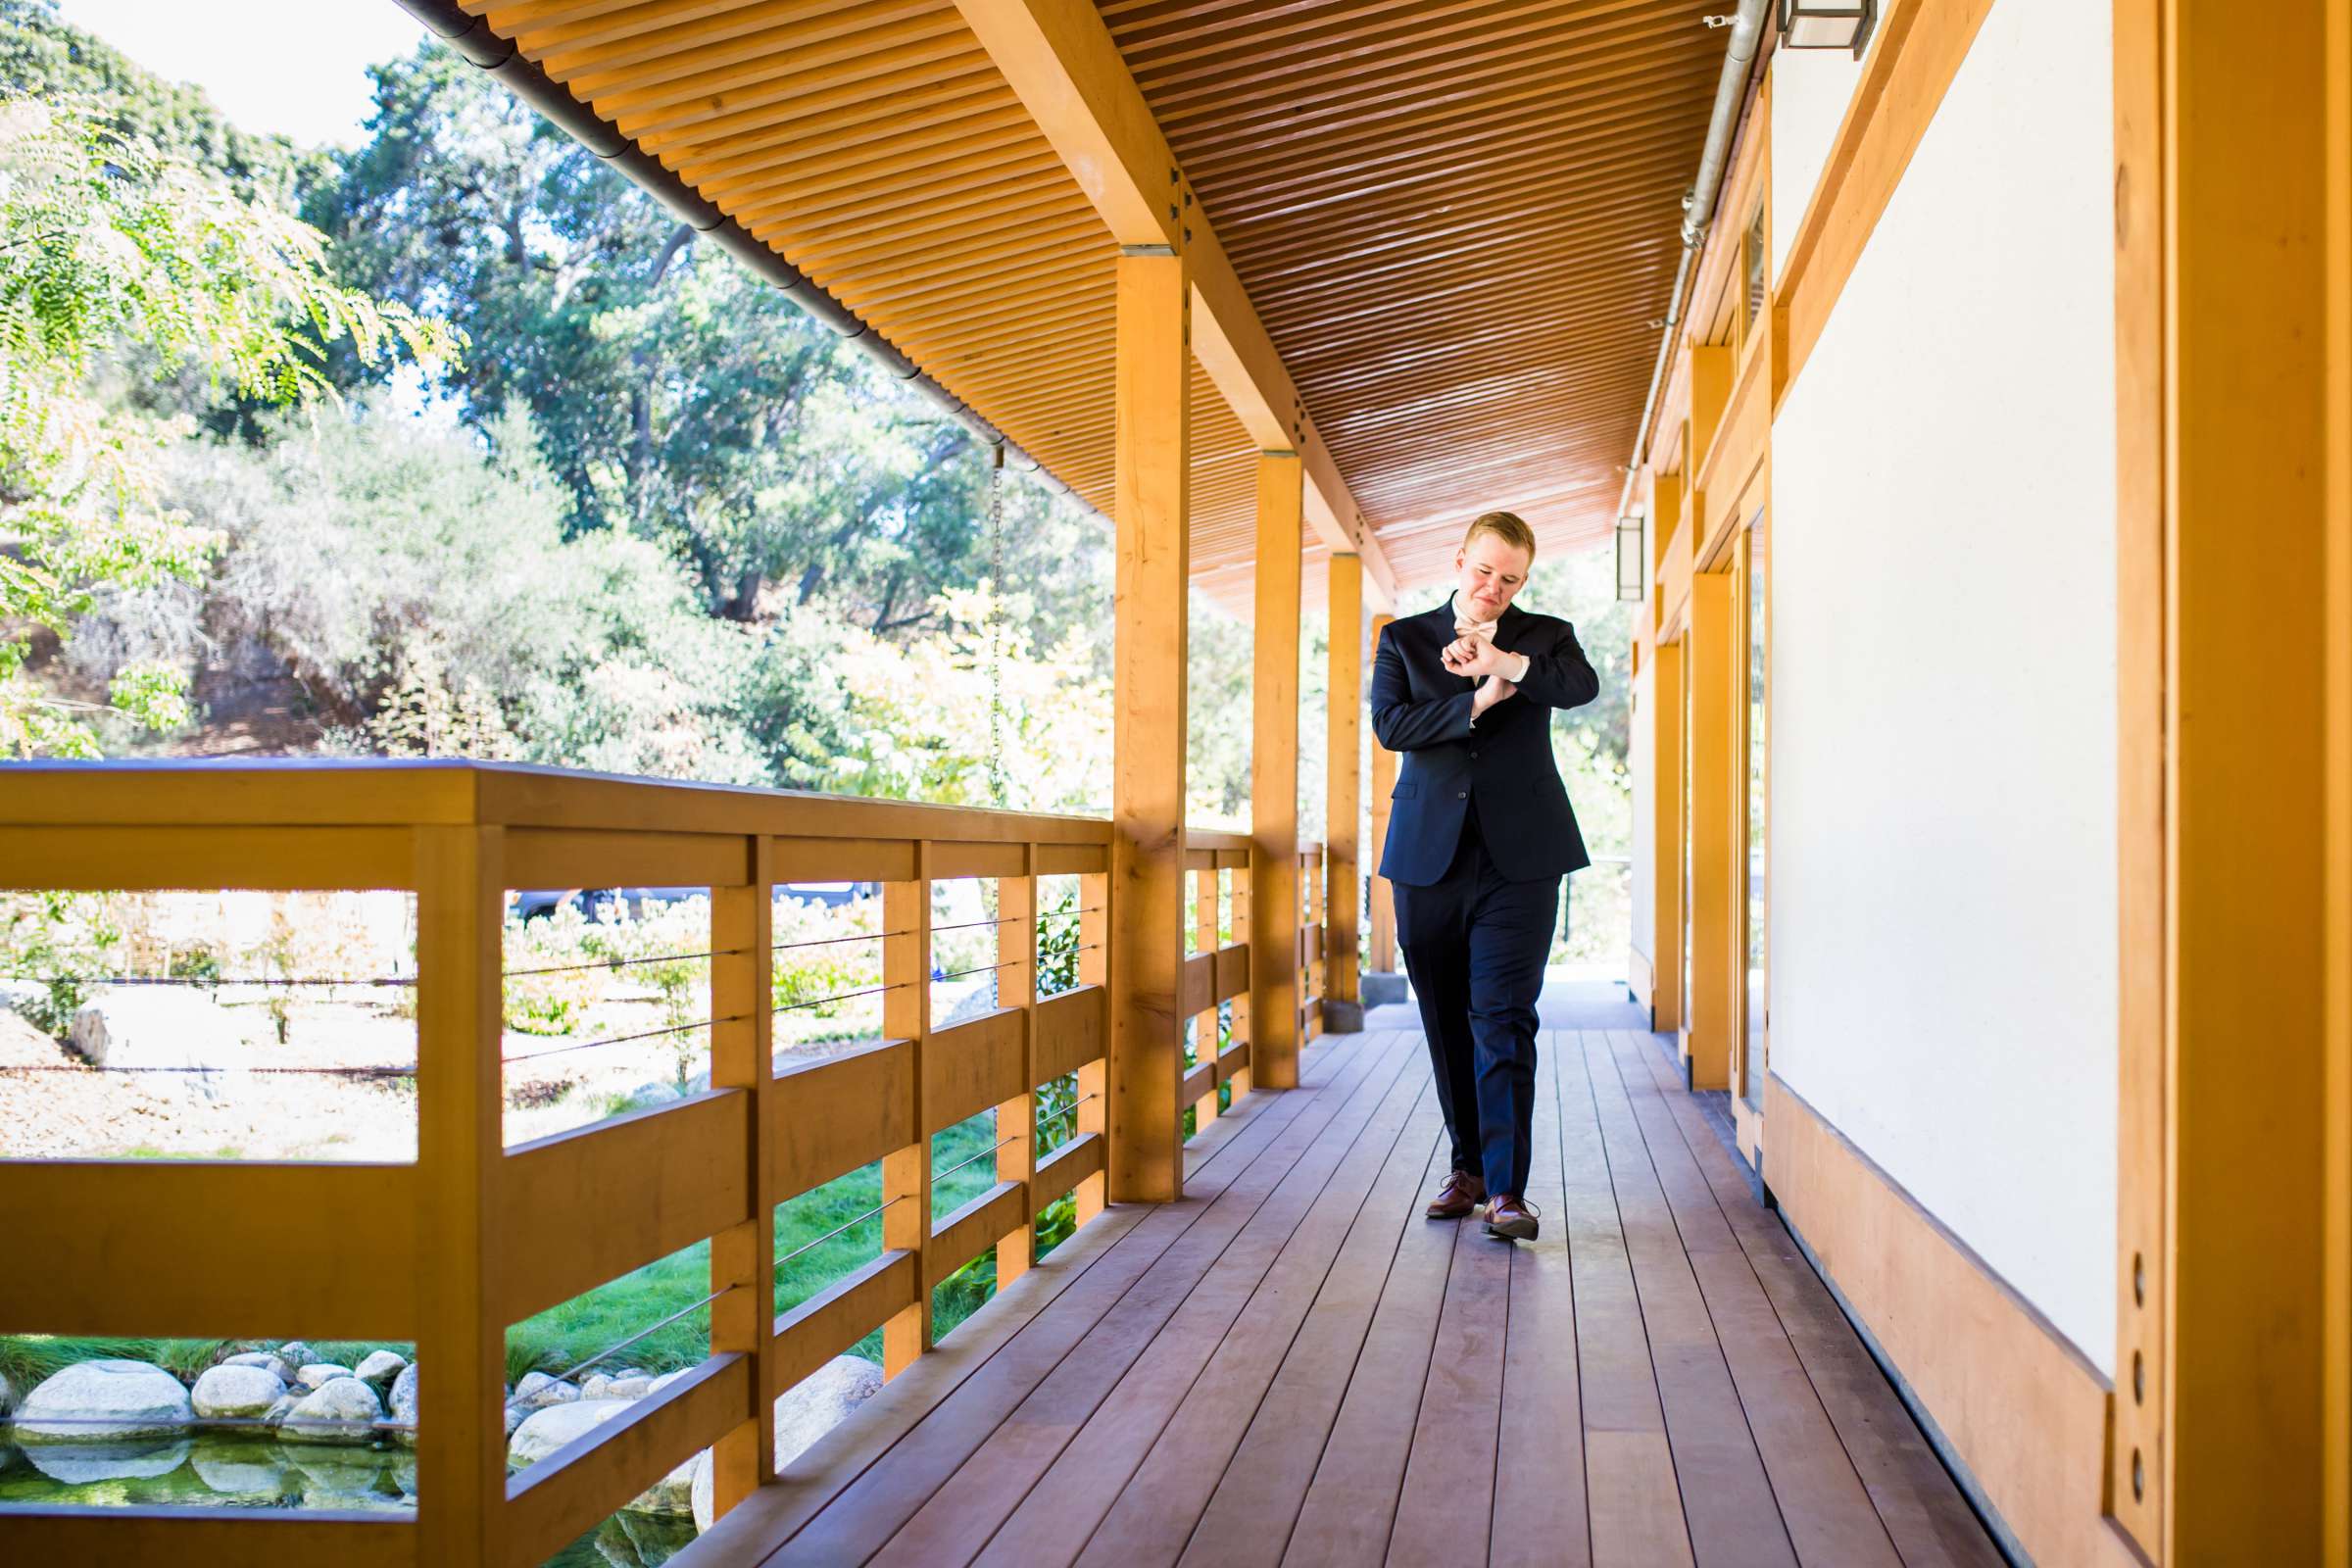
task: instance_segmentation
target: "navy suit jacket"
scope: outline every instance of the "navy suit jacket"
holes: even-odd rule
[[[1567,620],[1507,607],[1496,623],[1495,647],[1529,657],[1529,666],[1516,695],[1487,709],[1472,724],[1473,697],[1480,680],[1446,669],[1441,651],[1455,638],[1451,598],[1430,611],[1390,622],[1379,640],[1370,688],[1371,718],[1381,745],[1402,755],[1379,874],[1407,886],[1429,886],[1442,880],[1459,846],[1465,813],[1473,798],[1484,844],[1498,873],[1515,882],[1561,876],[1591,863],[1550,748],[1550,710],[1582,706],[1596,697],[1599,683]]]

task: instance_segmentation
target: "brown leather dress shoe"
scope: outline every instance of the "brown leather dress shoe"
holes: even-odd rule
[[[1436,1220],[1459,1219],[1471,1215],[1486,1196],[1483,1179],[1472,1173],[1457,1170],[1449,1173],[1446,1183],[1429,1204],[1425,1212],[1428,1218]]]
[[[1535,1240],[1539,1233],[1538,1216],[1517,1195],[1498,1195],[1487,1205],[1486,1220],[1487,1234],[1510,1240]]]

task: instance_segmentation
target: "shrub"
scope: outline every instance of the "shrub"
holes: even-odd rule
[[[576,907],[566,905],[546,919],[508,923],[505,929],[505,1021],[508,1028],[526,1033],[559,1036],[571,1034],[606,997],[612,976],[609,957],[597,951],[591,927]]]
[[[0,955],[6,977],[37,982],[43,989],[20,1004],[24,1016],[43,1032],[62,1039],[97,979],[115,971],[122,939],[119,896],[87,893],[35,892],[0,895],[0,931],[6,932]]]

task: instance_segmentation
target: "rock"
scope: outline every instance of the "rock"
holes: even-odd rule
[[[516,1387],[513,1401],[526,1410],[535,1410],[556,1404],[578,1400],[582,1396],[580,1388],[568,1382],[558,1380],[540,1372],[525,1374]]]
[[[15,1409],[18,1398],[18,1393],[13,1384],[4,1373],[0,1373],[0,1417],[5,1417]]]
[[[520,1470],[540,1462],[563,1446],[630,1410],[636,1401],[621,1399],[591,1400],[581,1399],[534,1410],[512,1435],[509,1444],[510,1469]],[[623,1506],[632,1511],[684,1517],[691,1512],[692,1472],[695,1461],[690,1458]]]
[[[389,1477],[385,1454],[362,1447],[312,1446],[285,1451],[300,1481],[303,1502],[312,1508],[404,1509],[407,1505]]]
[[[641,1374],[627,1377],[616,1377],[609,1383],[607,1397],[633,1399],[644,1397],[654,1392],[655,1380]]]
[[[114,1442],[34,1446],[25,1448],[25,1455],[35,1468],[52,1480],[69,1485],[154,1479],[169,1475],[188,1460],[194,1445],[184,1437],[165,1443]]]
[[[225,1358],[221,1364],[229,1366],[251,1366],[266,1368],[287,1385],[293,1385],[297,1380],[298,1365],[288,1362],[274,1351],[253,1351],[239,1353]]]
[[[780,1469],[802,1453],[883,1387],[882,1368],[861,1356],[838,1355],[780,1397],[775,1404],[776,1463]],[[692,1463],[691,1505],[698,1529],[709,1531],[715,1516],[714,1482],[710,1452],[706,1449]]]
[[[190,1397],[195,1414],[205,1420],[264,1417],[287,1392],[286,1385],[271,1371],[262,1366],[223,1364],[207,1369],[196,1381]]]
[[[275,1354],[290,1367],[297,1369],[305,1365],[318,1362],[320,1358],[307,1343],[298,1341],[285,1343]],[[291,1384],[296,1380],[290,1373],[285,1379]]]
[[[582,1398],[588,1400],[598,1400],[610,1397],[609,1390],[612,1380],[609,1375],[598,1373],[585,1378],[579,1385]]]
[[[290,1392],[275,1400],[262,1418],[270,1427],[278,1426],[300,1401],[300,1396]]]
[[[408,1364],[405,1357],[386,1349],[376,1349],[361,1360],[353,1375],[372,1388],[380,1395],[386,1393],[393,1381]]]
[[[316,1391],[332,1380],[353,1378],[354,1374],[351,1368],[333,1363],[314,1363],[301,1366],[294,1382],[301,1387]]]
[[[628,1091],[626,1097],[632,1109],[641,1109],[674,1102],[682,1098],[677,1085],[669,1081],[649,1081]]]
[[[139,1072],[150,1084],[220,1101],[241,1082],[252,1053],[226,1012],[208,997],[194,990],[171,987],[128,987],[98,992],[76,1010],[70,1029],[69,1043],[95,1066]]]
[[[416,1446],[416,1427],[418,1406],[416,1365],[412,1362],[404,1367],[393,1381],[388,1399],[391,1419],[406,1430],[395,1430],[392,1436],[399,1445],[411,1448]]]
[[[655,1378],[650,1382],[650,1392],[659,1392],[685,1375],[692,1368],[683,1368]]]
[[[249,1441],[224,1441],[213,1439],[197,1446],[190,1464],[196,1475],[216,1494],[244,1500],[273,1500],[284,1494],[291,1477],[283,1451],[273,1443],[262,1438]]]
[[[505,1407],[505,1436],[511,1440],[523,1421],[533,1412],[516,1403],[509,1402]]]
[[[383,1409],[374,1391],[356,1378],[345,1376],[328,1380],[297,1402],[279,1426],[280,1442],[338,1446],[363,1446],[375,1442],[374,1423],[383,1417]]]
[[[172,1374],[147,1362],[124,1359],[100,1359],[70,1365],[44,1381],[25,1396],[16,1411],[15,1442],[27,1447],[39,1444],[116,1444],[142,1439],[175,1439],[183,1436],[195,1416],[187,1392]],[[43,1425],[44,1418],[56,1418],[54,1424]]]

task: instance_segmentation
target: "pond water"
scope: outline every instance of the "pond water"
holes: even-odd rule
[[[412,1511],[416,1504],[416,1458],[408,1448],[290,1445],[245,1433],[199,1433],[173,1440],[141,1443],[11,1446],[0,1428],[0,1510],[26,1505],[111,1507],[163,1505]],[[658,1568],[696,1537],[692,1520],[626,1512],[614,1515],[550,1559],[547,1568]]]

